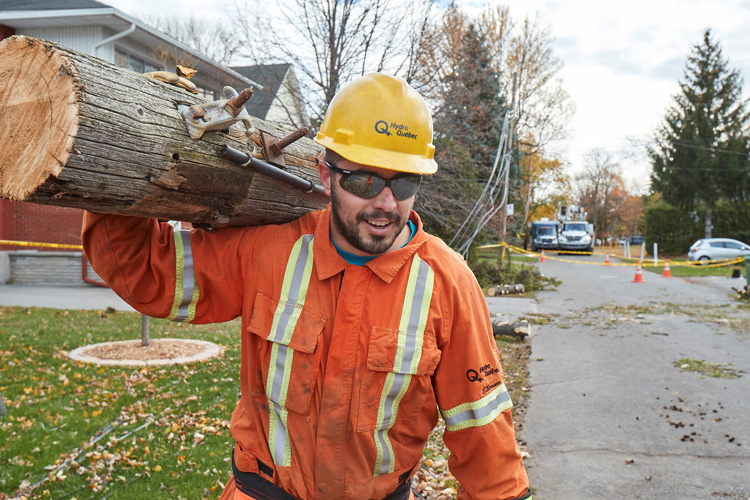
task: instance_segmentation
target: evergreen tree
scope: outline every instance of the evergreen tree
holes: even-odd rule
[[[720,45],[712,39],[711,29],[704,31],[702,43],[694,45],[685,67],[684,81],[680,83],[680,93],[674,97],[674,104],[670,107],[649,148],[653,168],[652,177],[652,190],[661,193],[665,201],[683,209],[696,212],[703,208],[704,214],[705,237],[711,237],[712,211],[719,200],[746,200],[750,194],[750,142],[749,138],[750,118],[746,109],[747,100],[742,100],[742,79],[737,71],[728,68],[728,61],[723,58]]]
[[[441,79],[441,93],[440,104],[434,115],[435,141],[437,153],[436,160],[441,167],[437,176],[426,178],[417,201],[417,207],[428,230],[450,241],[472,208],[490,173],[499,141],[502,122],[506,108],[502,99],[499,75],[493,68],[486,39],[476,26],[455,9],[444,18],[443,33],[444,49],[448,68]]]

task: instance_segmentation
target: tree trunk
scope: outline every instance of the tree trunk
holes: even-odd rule
[[[712,207],[707,204],[706,206],[704,222],[704,238],[712,238]]]
[[[246,136],[244,124],[238,122],[225,130],[206,132],[201,139],[191,139],[178,107],[206,103],[202,99],[182,89],[110,64],[55,43],[23,36],[14,36],[0,42],[0,131],[0,197],[37,203],[78,208],[99,212],[151,217],[215,225],[251,225],[286,222],[327,204],[327,197],[297,189],[272,178],[219,158],[221,147],[227,145],[264,160],[260,131],[279,139],[289,133],[283,127],[251,117],[252,129]],[[306,137],[284,149],[285,171],[318,183],[317,156],[322,148]]]

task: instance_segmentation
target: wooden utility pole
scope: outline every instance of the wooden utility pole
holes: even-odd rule
[[[325,195],[300,190],[269,176],[220,158],[226,145],[264,161],[261,132],[279,140],[290,132],[272,123],[250,117],[223,130],[208,130],[199,139],[191,137],[186,124],[185,109],[196,122],[206,124],[211,118],[190,110],[197,105],[208,105],[205,100],[185,90],[111,64],[55,43],[23,36],[13,36],[0,43],[0,197],[44,204],[79,208],[97,212],[151,217],[212,225],[251,225],[286,222],[327,204]],[[305,136],[283,149],[284,171],[314,183],[319,182],[316,158],[322,148]]]

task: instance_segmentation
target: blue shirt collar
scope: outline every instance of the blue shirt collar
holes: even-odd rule
[[[334,241],[331,233],[330,238],[338,253],[347,263],[359,266],[363,266],[378,256],[364,256],[356,255],[341,249]],[[409,239],[402,247],[409,243],[416,233],[417,229],[416,225],[409,219],[407,223],[410,229],[410,234]]]

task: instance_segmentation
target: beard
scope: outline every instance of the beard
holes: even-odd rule
[[[397,213],[389,213],[379,210],[354,214],[346,214],[341,201],[336,194],[336,189],[331,189],[332,221],[338,231],[351,246],[365,253],[372,255],[379,255],[387,252],[392,246],[408,222]],[[394,230],[385,235],[374,235],[367,232],[360,224],[369,218],[387,219],[393,223]],[[345,220],[344,215],[348,215]]]

